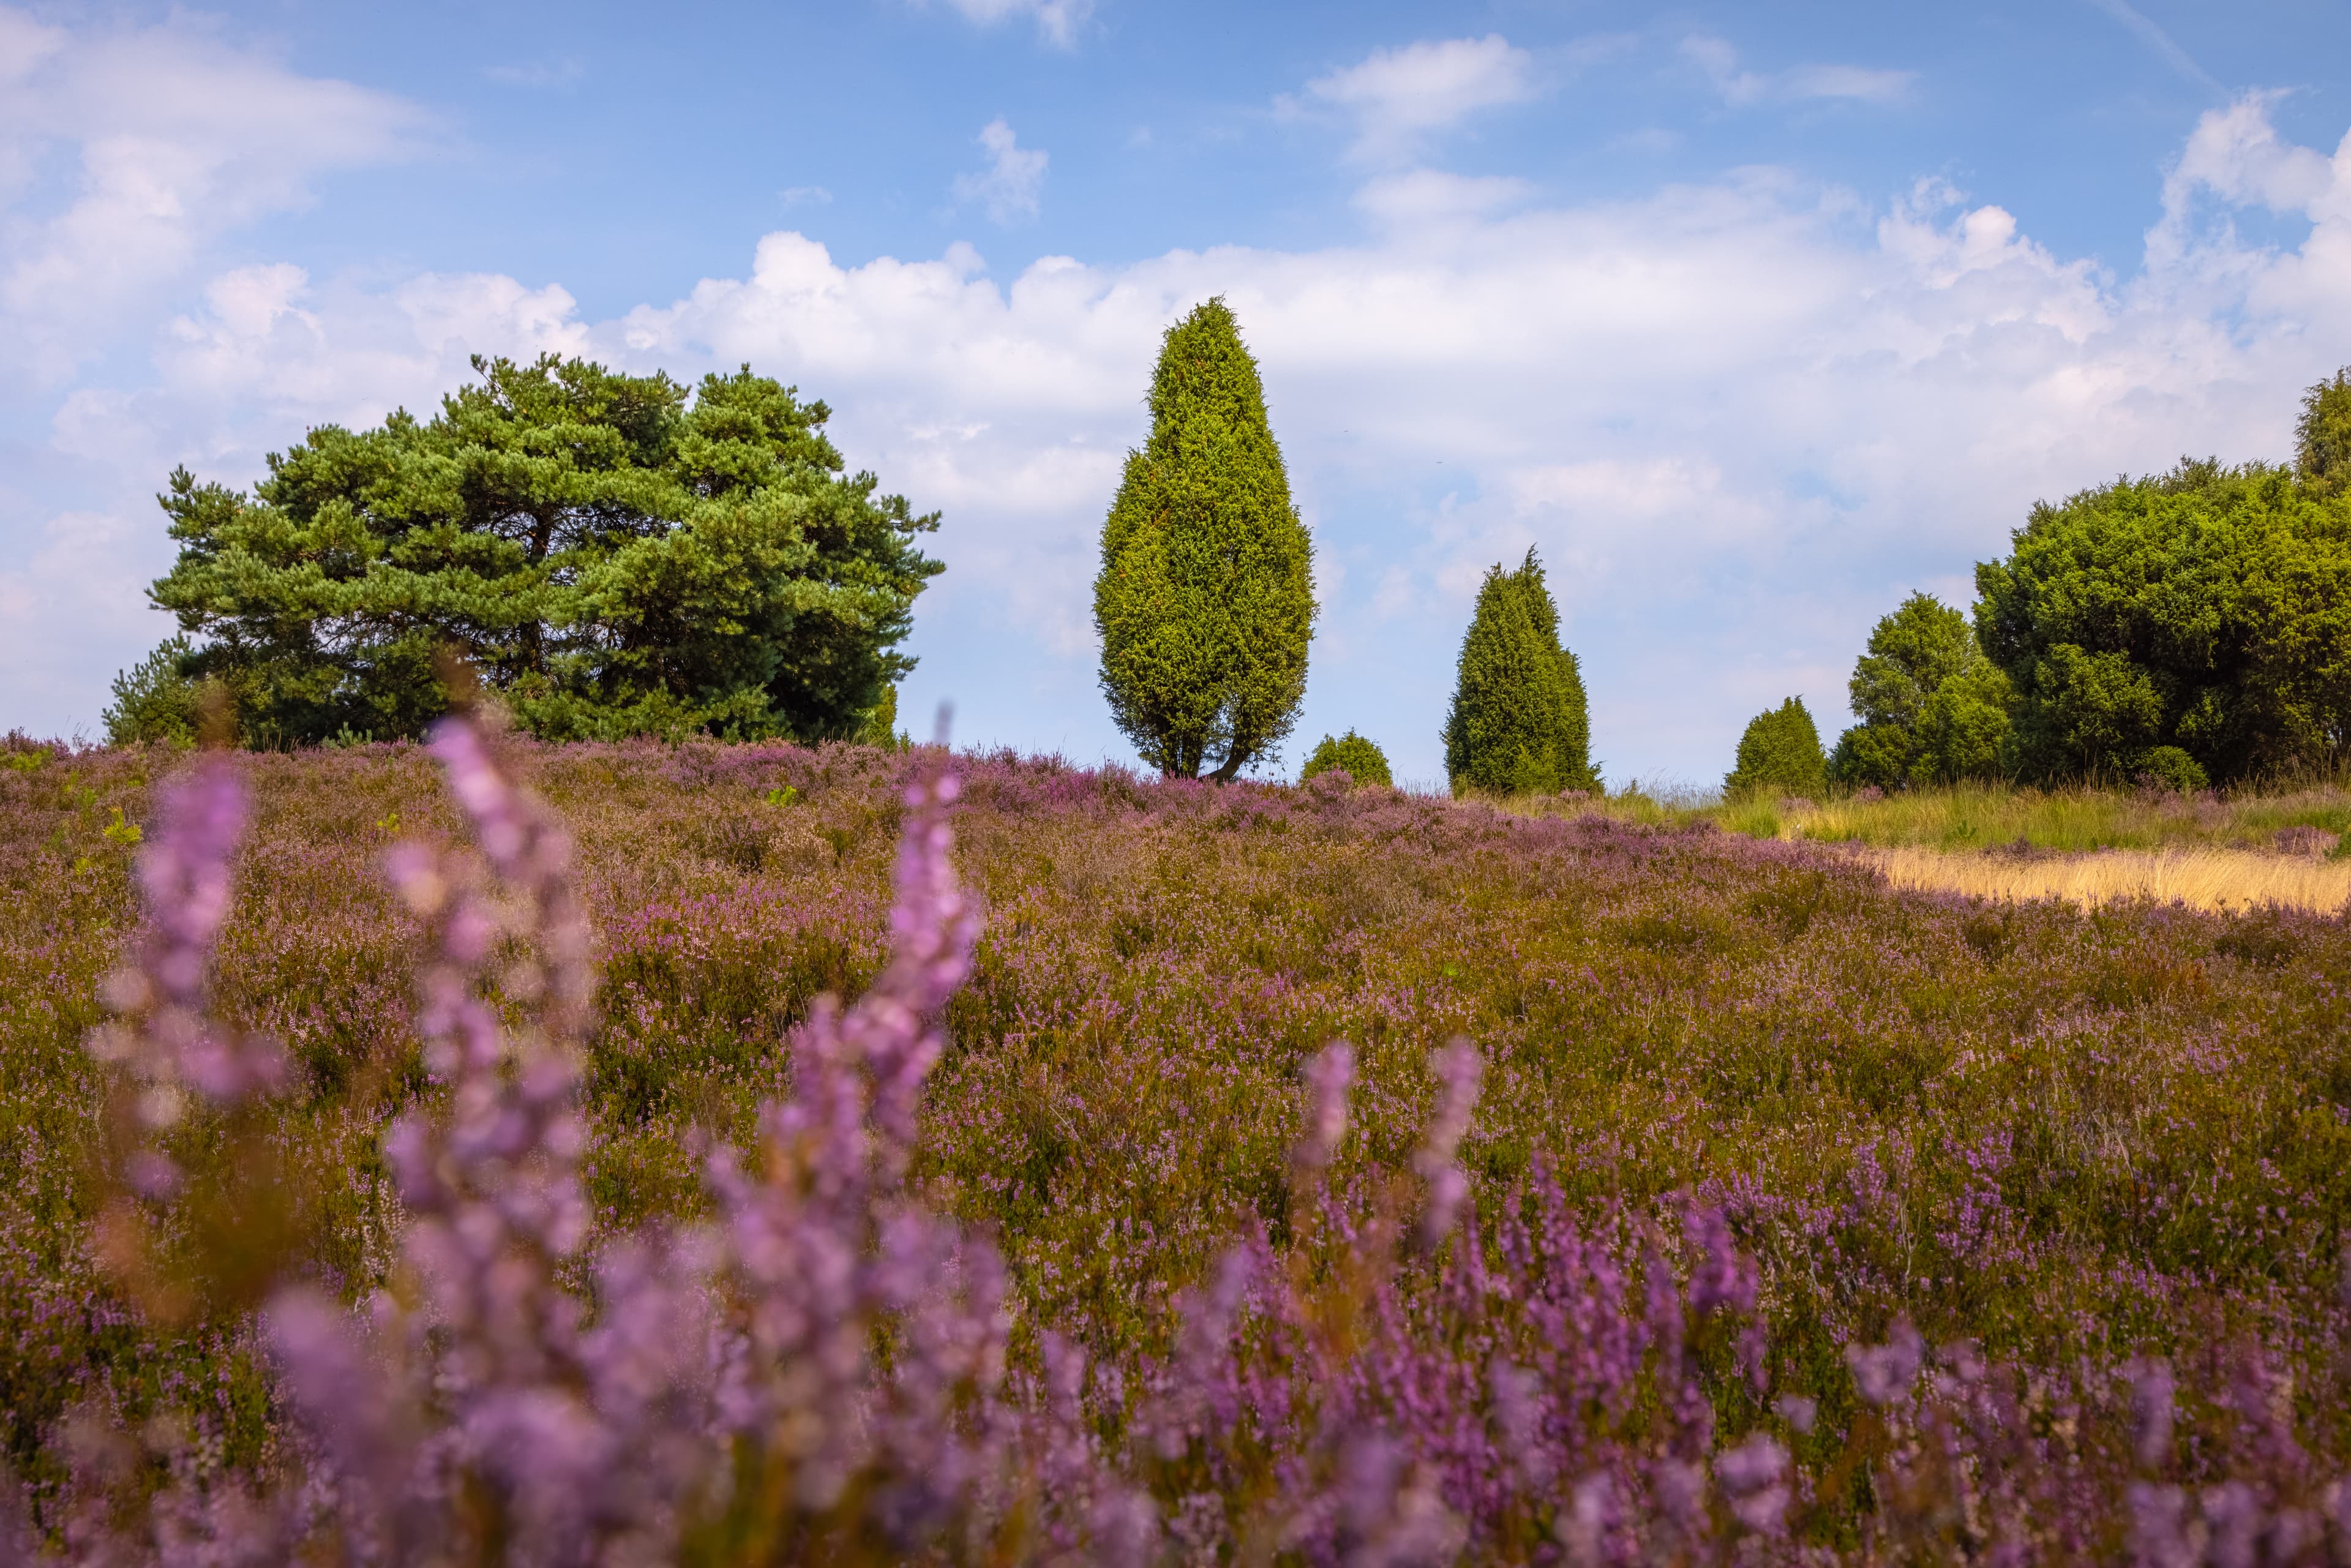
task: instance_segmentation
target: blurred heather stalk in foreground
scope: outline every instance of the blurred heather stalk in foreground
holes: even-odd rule
[[[996,1245],[947,1219],[917,1157],[925,1085],[950,1046],[943,1015],[971,972],[979,921],[953,869],[955,779],[931,751],[904,774],[888,962],[853,1004],[825,998],[788,1034],[789,1087],[766,1106],[749,1148],[708,1151],[700,1218],[592,1239],[579,1086],[596,1029],[590,940],[565,832],[471,720],[455,719],[432,745],[475,852],[396,846],[386,869],[424,932],[414,991],[422,1070],[432,1082],[382,1140],[403,1215],[390,1278],[352,1293],[290,1268],[242,1333],[272,1368],[275,1446],[255,1464],[226,1467],[163,1422],[129,1432],[93,1406],[60,1437],[74,1472],[0,1518],[0,1542],[84,1562],[441,1563],[910,1562],[1406,1563],[2095,1560],[2231,1563],[2351,1561],[2351,1498],[2310,1431],[2335,1390],[2297,1387],[2258,1345],[2230,1347],[2189,1379],[2161,1361],[2020,1367],[1893,1321],[1882,1343],[1767,1333],[1763,1281],[1725,1202],[1574,1200],[1542,1156],[1477,1190],[1479,1108],[1508,1078],[1464,1040],[1436,1052],[1410,1178],[1382,1181],[1348,1146],[1386,1130],[1350,1127],[1358,1055],[1336,1044],[1308,1060],[1280,1229],[1252,1214],[1139,1343],[1094,1343],[1077,1322],[1024,1321]],[[282,1056],[214,1018],[204,988],[244,809],[230,766],[206,758],[174,789],[140,873],[151,925],[110,994],[119,1016],[92,1043],[124,1078],[134,1198],[168,1230],[182,1190],[166,1145],[189,1100],[223,1112],[285,1082]]]

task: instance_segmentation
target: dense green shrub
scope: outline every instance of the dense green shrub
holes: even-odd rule
[[[2015,685],[2016,757],[2023,775],[2043,780],[2088,775],[2129,779],[2156,747],[2181,748],[2213,779],[2231,780],[2271,771],[2333,768],[2351,751],[2351,493],[2325,497],[2283,467],[2185,461],[2165,476],[2116,482],[2033,510],[2009,559],[1978,566],[1978,629],[1985,650]]]
[[[1877,624],[1849,683],[1851,707],[1861,722],[1844,732],[1828,763],[1829,777],[1844,784],[1887,789],[1996,777],[2001,772],[2011,694],[2006,675],[1983,654],[1963,614],[1923,592],[1916,593]]]
[[[1301,783],[1331,770],[1346,772],[1356,784],[1393,785],[1391,771],[1384,753],[1374,742],[1359,736],[1352,727],[1343,736],[1334,738],[1327,735],[1319,742],[1301,770]]]
[[[1769,790],[1813,798],[1821,793],[1826,779],[1826,762],[1814,722],[1800,697],[1791,696],[1776,708],[1765,710],[1750,721],[1740,741],[1734,768],[1725,779],[1725,792],[1734,795]]]
[[[1270,752],[1291,730],[1301,698],[1316,611],[1311,578],[1311,539],[1293,507],[1257,370],[1229,308],[1217,297],[1167,329],[1148,396],[1153,427],[1144,449],[1129,452],[1121,486],[1103,526],[1093,613],[1102,644],[1101,683],[1116,723],[1148,763],[1168,775],[1230,779]]]
[[[830,411],[750,371],[705,379],[693,397],[664,376],[635,377],[549,356],[529,365],[475,359],[481,382],[451,394],[428,422],[402,412],[363,433],[324,425],[280,456],[251,497],[175,471],[162,501],[181,557],[151,594],[203,643],[172,656],[182,676],[222,678],[248,744],[314,744],[335,735],[413,736],[444,706],[436,657],[455,648],[502,695],[522,727],[553,739],[695,732],[820,739],[852,737],[912,660],[893,651],[910,628],[912,601],[941,567],[916,549],[914,537],[936,526],[863,474],[850,476],[822,430]],[[134,691],[162,690],[152,670],[133,680]]]
[[[111,683],[112,701],[100,716],[110,746],[151,743],[191,746],[197,737],[201,716],[202,683],[188,673],[195,654],[193,646],[184,636],[168,639],[136,664],[116,675]]]
[[[2166,746],[2152,748],[2142,755],[2137,763],[2138,778],[2177,793],[2192,793],[2206,789],[2210,780],[2204,771],[2189,754],[2178,747]]]
[[[1442,735],[1452,789],[1505,794],[1600,789],[1599,777],[1590,759],[1587,704],[1577,659],[1559,641],[1559,616],[1536,552],[1531,547],[1520,569],[1508,572],[1498,563],[1486,574],[1459,657],[1456,691]]]

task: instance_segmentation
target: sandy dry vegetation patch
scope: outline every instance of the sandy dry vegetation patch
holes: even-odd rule
[[[2057,898],[2085,908],[2145,899],[2216,912],[2241,912],[2272,905],[2325,914],[2341,911],[2351,899],[2351,862],[2223,848],[2185,848],[2157,851],[2107,850],[2078,854],[1951,853],[1913,847],[1858,851],[1896,887],[1950,892],[1988,899],[2019,901]]]

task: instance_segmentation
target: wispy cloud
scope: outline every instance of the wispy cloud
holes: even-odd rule
[[[778,193],[782,204],[788,208],[804,205],[829,205],[833,200],[832,193],[825,186],[810,184],[789,187]]]
[[[1358,132],[1351,152],[1360,158],[1376,159],[1407,154],[1425,136],[1450,128],[1479,110],[1526,101],[1538,92],[1534,57],[1497,34],[1476,39],[1423,40],[1399,48],[1377,50],[1360,62],[1308,81],[1303,99],[1287,95],[1277,99],[1277,111],[1298,114],[1315,105],[1353,117]]]
[[[2226,97],[2226,89],[2174,40],[2166,30],[2125,0],[2089,0],[2090,4],[2128,29],[2182,77],[2218,97]]]
[[[947,0],[948,5],[969,21],[985,27],[1019,17],[1033,18],[1041,39],[1058,48],[1073,48],[1078,31],[1092,12],[1092,0]]]
[[[1525,180],[1501,176],[1464,176],[1423,168],[1374,178],[1356,193],[1352,204],[1380,224],[1404,231],[1424,225],[1483,218],[1527,202],[1534,188]]]
[[[983,172],[956,176],[952,187],[956,204],[982,204],[991,220],[1000,225],[1037,215],[1049,155],[1044,150],[1019,148],[1016,134],[1006,120],[999,116],[981,130],[977,141],[989,155],[989,167]]]
[[[1700,68],[1726,103],[1738,108],[1775,101],[1842,100],[1884,105],[1907,99],[1917,78],[1916,71],[1829,64],[1804,64],[1776,72],[1740,70],[1737,49],[1724,38],[1709,35],[1694,35],[1682,41],[1681,53]]]

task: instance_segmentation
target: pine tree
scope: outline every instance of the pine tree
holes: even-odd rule
[[[895,650],[910,631],[914,601],[942,567],[915,546],[937,524],[847,465],[823,432],[830,410],[751,371],[705,377],[697,388],[548,356],[529,364],[475,359],[479,381],[451,394],[430,420],[402,412],[360,433],[321,425],[281,455],[249,495],[176,471],[162,501],[181,556],[150,594],[193,641],[125,674],[116,709],[128,726],[151,725],[177,683],[217,679],[243,739],[261,747],[319,743],[339,735],[414,736],[446,706],[436,655],[458,652],[525,728],[551,740],[695,732],[811,740],[852,737],[914,660]]]
[[[1447,771],[1455,789],[1508,794],[1579,789],[1598,791],[1599,779],[1590,761],[1588,714],[1578,662],[1558,639],[1559,617],[1536,552],[1531,548],[1520,570],[1507,572],[1498,562],[1486,575],[1459,658],[1457,689],[1443,733]]]
[[[1093,611],[1102,645],[1101,683],[1117,724],[1148,762],[1172,776],[1229,780],[1290,734],[1302,696],[1316,610],[1310,579],[1311,541],[1290,500],[1281,457],[1270,426],[1259,377],[1229,308],[1219,297],[1199,306],[1166,332],[1147,401],[1153,426],[1144,448],[1129,454],[1121,486],[1104,523]]]

